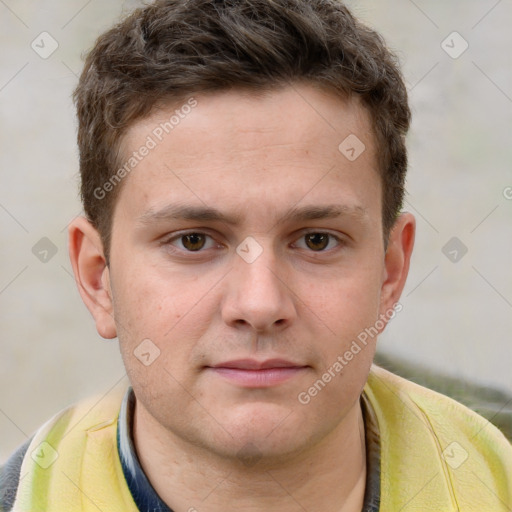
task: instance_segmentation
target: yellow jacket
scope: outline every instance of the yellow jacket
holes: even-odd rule
[[[415,384],[373,365],[364,392],[374,411],[380,431],[380,512],[471,512],[504,512],[512,509],[512,447],[500,431],[482,417],[452,399]],[[98,512],[138,512],[125,480],[117,449],[116,430],[122,395],[117,393],[98,402],[91,400],[77,405],[59,414],[38,430],[28,449],[21,468],[21,477],[13,510],[17,512]]]

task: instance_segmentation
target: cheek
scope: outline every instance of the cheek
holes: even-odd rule
[[[126,271],[113,276],[114,314],[118,330],[121,351],[128,373],[141,382],[158,381],[166,370],[180,380],[186,378],[185,369],[189,366],[195,347],[213,320],[217,303],[207,293],[212,285],[205,279],[201,290],[196,279],[191,280],[179,275],[164,275],[162,271],[140,265],[137,271]]]
[[[380,304],[380,294],[381,284],[379,271],[374,268],[368,270],[348,272],[344,275],[337,278],[332,278],[322,286],[316,286],[309,291],[309,300],[305,301],[311,310],[315,312],[320,322],[330,332],[343,338],[356,335],[362,330],[374,323],[378,317]]]
[[[324,383],[328,382],[317,403],[326,406],[339,402],[341,395],[347,398],[357,396],[363,387],[375,353],[377,334],[373,327],[379,317],[380,291],[380,282],[378,278],[378,268],[372,270],[349,273],[321,288],[317,288],[304,312],[316,323],[316,337],[321,338],[323,343],[316,344],[320,363],[317,376]],[[312,389],[312,394],[316,393],[317,389]]]
[[[197,279],[190,280],[179,273],[167,273],[160,268],[151,267],[142,263],[135,263],[114,277],[116,286],[114,296],[115,319],[126,323],[129,331],[148,337],[153,336],[160,339],[182,322],[193,308],[198,312],[201,308],[194,308],[204,291],[199,289],[199,283]]]
[[[318,315],[325,321],[317,322],[322,343],[315,346],[319,352],[319,363],[315,377],[302,391],[305,397],[316,404],[310,410],[317,409],[321,411],[329,410],[338,415],[341,407],[350,407],[359,395],[366,381],[375,353],[378,332],[374,330],[379,310],[379,299],[378,286],[362,286],[362,282],[358,280],[350,285],[345,281],[345,286],[332,286],[328,292],[317,298],[316,304]]]

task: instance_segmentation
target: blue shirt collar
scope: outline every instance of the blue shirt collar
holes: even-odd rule
[[[153,488],[141,467],[134,447],[132,435],[133,416],[135,405],[135,396],[132,388],[129,387],[123,399],[118,423],[117,436],[117,440],[118,450],[123,471],[126,481],[135,503],[139,511],[150,512],[173,512],[161,499]]]

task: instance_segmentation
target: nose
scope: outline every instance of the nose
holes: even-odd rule
[[[228,276],[227,290],[222,303],[222,316],[225,323],[231,327],[247,327],[259,332],[266,332],[271,333],[277,329],[283,329],[290,325],[297,316],[293,291],[289,282],[287,274],[283,269],[283,265],[279,265],[270,248],[266,248],[255,261],[249,262],[237,254],[235,256],[234,266]]]

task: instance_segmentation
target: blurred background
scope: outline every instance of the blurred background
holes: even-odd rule
[[[410,165],[405,209],[415,214],[419,226],[409,279],[402,298],[403,308],[378,341],[378,363],[465,402],[500,426],[507,435],[512,436],[512,139],[512,67],[510,63],[512,2],[490,0],[361,0],[347,2],[356,15],[381,33],[400,58],[410,93],[414,119],[409,139]],[[71,95],[82,66],[82,57],[100,33],[141,2],[88,0],[0,0],[0,222],[3,241],[0,252],[0,463],[40,425],[63,408],[85,396],[104,392],[127,383],[116,341],[101,340],[77,292],[67,254],[67,224],[82,211],[78,196],[78,169],[75,143],[76,127]]]

